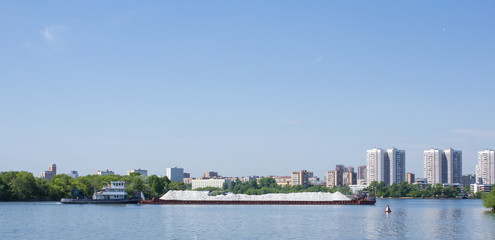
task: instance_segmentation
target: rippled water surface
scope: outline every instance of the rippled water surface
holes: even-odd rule
[[[376,206],[297,206],[205,205],[200,206],[188,205],[66,205],[55,203],[0,203],[0,239],[68,239],[72,238],[83,239],[91,238],[96,239],[330,239],[334,238],[351,239],[491,239],[495,237],[495,214],[482,206],[480,200],[432,200],[410,199],[378,199]],[[383,212],[388,203],[393,213],[387,214]]]

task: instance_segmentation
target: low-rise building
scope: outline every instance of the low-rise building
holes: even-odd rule
[[[203,177],[206,178],[217,178],[219,177],[218,172],[210,171],[206,171],[208,172],[205,172]]]
[[[310,184],[316,184],[320,182],[320,178],[316,177],[318,176],[312,176],[314,177],[309,177],[308,180]]]
[[[78,171],[72,170],[73,171],[69,171],[71,172],[67,174],[69,176],[73,178],[77,178],[79,176]]]
[[[476,193],[479,191],[482,192],[489,193],[491,190],[492,185],[487,184],[483,184],[473,183],[475,184],[471,184],[470,187],[471,192]]]
[[[350,188],[353,194],[354,194],[368,187],[367,185],[349,185]]]
[[[139,168],[140,169],[135,169],[129,170],[127,171],[127,175],[131,175],[130,174],[135,172],[137,173],[140,173],[141,175],[146,176],[148,175],[148,171],[146,170],[141,169]]]
[[[368,185],[367,182],[367,180],[365,179],[358,179],[357,181],[357,185]]]
[[[418,184],[420,188],[421,189],[425,189],[426,187],[427,186],[432,184],[428,183],[428,182],[427,178],[416,178],[414,184]]]
[[[447,187],[451,186],[458,189],[462,192],[463,190],[463,185],[459,183],[445,183],[441,185],[445,188],[446,187]]]
[[[278,184],[276,185],[282,186],[282,187],[286,185],[291,185],[291,176],[275,176],[272,178],[274,178],[276,183]]]
[[[108,168],[107,168],[103,171],[99,170],[95,171],[94,175],[102,175],[100,176],[109,175],[114,175],[116,174],[112,171],[108,170]]]
[[[230,185],[230,180],[220,178],[217,178],[213,179],[194,179],[191,181],[192,185],[192,189],[210,187],[214,187],[222,189],[222,188],[225,182],[229,187]]]
[[[415,174],[413,173],[406,173],[406,180],[409,184],[413,184],[415,181]]]
[[[245,176],[240,178],[241,182],[248,182],[254,179],[257,179],[256,176]]]
[[[192,178],[183,178],[183,183],[186,184],[191,184],[192,182]]]

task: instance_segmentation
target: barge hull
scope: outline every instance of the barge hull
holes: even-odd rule
[[[156,204],[185,205],[374,205],[376,201],[374,200],[352,200],[330,201],[226,201],[204,200],[164,200],[155,198],[151,200],[141,200],[140,204]]]

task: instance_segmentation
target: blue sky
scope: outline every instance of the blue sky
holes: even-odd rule
[[[433,147],[442,149],[450,147],[463,151],[463,173],[474,173],[478,151],[495,147],[494,107],[495,45],[495,4],[491,1],[309,1],[167,1],[127,2],[73,1],[34,2],[2,1],[0,5],[0,145],[0,171],[25,170],[38,174],[51,163],[56,163],[61,173],[77,170],[84,175],[106,167],[123,175],[127,169],[142,168],[163,176],[167,167],[180,166],[195,177],[208,170],[215,170],[225,176],[264,175],[287,175],[294,170],[307,169],[321,176],[337,164],[356,166],[365,165],[366,149],[395,147],[406,150],[407,171],[423,177],[423,150]]]

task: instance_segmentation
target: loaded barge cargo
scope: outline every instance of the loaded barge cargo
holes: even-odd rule
[[[164,204],[177,205],[181,204],[194,205],[268,205],[374,205],[376,201],[374,198],[369,198],[365,196],[359,196],[351,199],[340,193],[301,193],[279,194],[252,195],[238,194],[225,194],[213,196],[209,195],[212,193],[205,191],[170,191],[160,198],[154,198],[151,200],[141,200],[140,204]]]
[[[164,200],[156,198],[151,199],[153,200],[141,200],[140,204],[174,204],[205,205],[209,204],[216,205],[374,205],[376,202],[376,200],[352,200],[330,201],[261,201],[257,200],[251,201],[238,201],[234,200],[230,201],[201,200]]]

